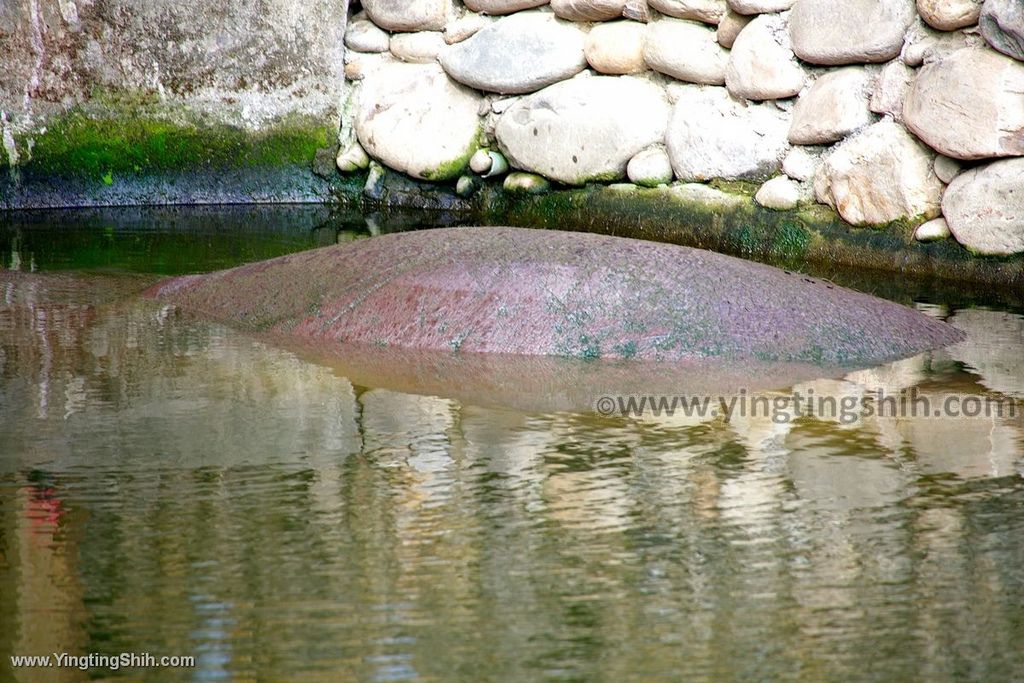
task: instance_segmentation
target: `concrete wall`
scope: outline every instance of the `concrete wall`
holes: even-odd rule
[[[9,166],[0,196],[8,205],[32,201],[23,184],[37,184],[35,194],[48,194],[38,185],[44,176],[64,175],[83,184],[81,164],[100,155],[107,168],[85,168],[113,184],[128,173],[183,171],[192,165],[198,173],[244,164],[225,162],[253,159],[261,165],[274,165],[266,153],[261,156],[246,140],[275,142],[295,151],[279,155],[286,164],[331,141],[330,131],[336,131],[343,80],[343,43],[348,1],[296,2],[289,0],[218,0],[214,2],[180,2],[176,0],[0,0],[0,131],[3,141],[0,163]],[[173,154],[156,145],[134,159],[113,158],[131,154],[134,143],[159,137],[170,140]],[[167,190],[187,202],[188,194],[183,187]],[[77,192],[75,182],[63,186],[70,201]],[[109,137],[113,146],[101,154],[95,148]],[[50,187],[51,199],[61,192]]]

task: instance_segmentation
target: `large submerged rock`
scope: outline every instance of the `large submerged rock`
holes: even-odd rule
[[[642,359],[681,362],[757,360],[832,365],[876,364],[961,340],[961,332],[908,308],[822,281],[716,253],[670,245],[605,236],[511,228],[454,228],[396,234],[300,253],[224,271],[170,279],[148,291],[151,295],[223,322],[343,353],[349,348],[382,347],[472,353]]]

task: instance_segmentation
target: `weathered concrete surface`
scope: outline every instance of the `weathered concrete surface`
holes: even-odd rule
[[[271,117],[298,111],[318,115],[335,111],[343,77],[344,36],[347,2],[295,3],[290,0],[268,0],[258,3],[230,0],[213,3],[183,3],[172,0],[97,0],[77,3],[60,0],[5,0],[0,15],[0,48],[4,68],[0,70],[0,107],[11,126],[88,100],[95,89],[155,94],[168,101],[182,100],[219,118],[238,117],[232,122],[255,125]]]
[[[876,364],[960,340],[957,330],[902,306],[804,276],[710,252],[614,237],[506,228],[455,228],[389,235],[352,244],[296,254],[215,273],[171,279],[148,291],[151,295],[214,319],[343,351],[347,345],[587,358],[626,358],[680,362],[703,362],[710,358],[829,365]]]
[[[301,153],[307,167],[329,129],[337,130],[342,89],[347,1],[309,3],[275,0],[253,3],[242,0],[225,0],[214,3],[182,3],[171,0],[4,0],[0,7],[0,170],[4,180],[0,195],[24,194],[19,188],[19,173],[4,166],[26,170],[27,182],[36,182],[40,176],[69,176],[88,185],[117,185],[125,174],[142,175],[174,166],[203,175],[203,151],[211,147],[236,162],[225,166],[272,166],[276,156],[286,165]],[[286,134],[281,142],[297,151],[253,160],[236,150],[239,139],[273,137],[283,130]],[[95,169],[89,162],[98,158],[107,166]],[[260,194],[243,192],[237,200]]]

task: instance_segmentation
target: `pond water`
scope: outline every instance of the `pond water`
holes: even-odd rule
[[[875,292],[917,307],[967,330],[968,342],[899,362],[757,394],[774,398],[800,392],[838,398],[907,390],[940,406],[948,397],[1000,407],[975,417],[784,415],[603,414],[560,406],[557,382],[527,382],[528,392],[435,385],[426,391],[349,380],[343,370],[224,327],[180,316],[133,294],[165,274],[203,271],[416,224],[421,218],[388,222],[294,206],[286,209],[157,210],[0,216],[0,323],[0,679],[435,681],[1024,680],[1024,409],[1024,318],[1004,302],[960,289],[872,274]],[[9,656],[63,653],[194,655],[195,667],[175,669],[14,669]]]

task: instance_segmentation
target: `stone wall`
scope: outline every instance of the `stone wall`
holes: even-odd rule
[[[463,0],[362,0],[345,32],[347,93],[337,166],[352,173],[376,162],[421,180],[455,182],[463,194],[502,174],[507,190],[541,190],[551,181],[570,186],[626,180],[641,186],[734,181],[733,187],[750,188],[761,206],[784,211],[816,202],[829,205],[849,224],[876,227],[912,221],[919,241],[954,238],[976,255],[1024,253],[1024,84],[1024,5],[1015,0],[654,0]]]

